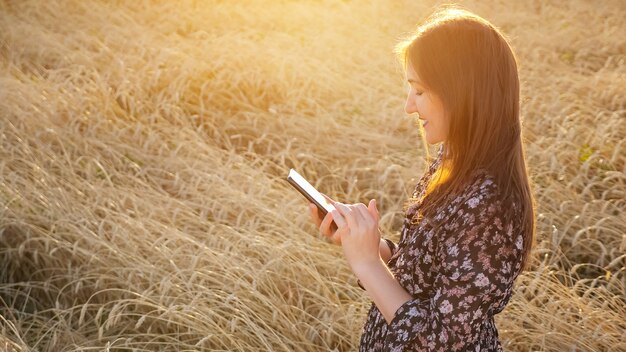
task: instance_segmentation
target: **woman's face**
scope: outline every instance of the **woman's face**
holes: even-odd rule
[[[438,96],[424,85],[410,63],[408,64],[406,75],[410,86],[405,107],[406,114],[418,113],[425,138],[429,144],[434,144],[446,141],[448,130],[448,120],[442,103]]]

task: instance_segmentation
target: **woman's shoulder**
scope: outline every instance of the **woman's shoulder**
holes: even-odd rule
[[[461,190],[448,199],[447,212],[451,214],[462,214],[470,212],[479,214],[483,213],[498,214],[505,217],[510,218],[506,213],[513,212],[516,210],[518,205],[513,195],[506,194],[500,186],[495,177],[491,172],[483,169],[476,169],[470,176]]]
[[[459,192],[454,196],[454,200],[458,202],[468,201],[472,198],[474,203],[476,200],[491,201],[497,201],[500,197],[501,193],[495,178],[489,171],[482,169],[477,169],[472,172]]]
[[[518,246],[519,238],[520,218],[516,205],[512,203],[511,197],[506,197],[501,190],[494,176],[488,172],[482,171],[474,173],[470,181],[460,194],[447,204],[444,211],[440,211],[435,217],[436,221],[441,223],[446,233],[447,233],[445,243],[454,243],[458,241],[465,243],[485,241],[485,232],[492,232],[488,237],[503,247],[512,248]]]

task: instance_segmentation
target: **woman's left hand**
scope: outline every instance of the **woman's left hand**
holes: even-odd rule
[[[331,212],[334,220],[338,227],[337,235],[341,237],[341,243],[346,259],[355,273],[358,268],[374,263],[381,260],[380,256],[379,247],[381,235],[379,228],[379,214],[376,208],[376,201],[372,199],[367,207],[362,203],[349,205],[338,202],[333,203],[336,209]]]

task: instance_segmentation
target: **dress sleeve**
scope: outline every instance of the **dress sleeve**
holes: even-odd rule
[[[392,240],[385,238],[382,239],[387,243],[387,244],[390,250],[391,256],[393,256],[397,250],[398,246]]]
[[[510,222],[505,222],[504,215],[506,211],[500,202],[494,200],[489,184],[481,184],[472,191],[446,223],[442,225],[440,234],[443,236],[436,253],[438,267],[431,298],[427,300],[419,299],[409,300],[399,307],[388,327],[385,342],[385,351],[401,351],[405,348],[436,351],[459,351],[476,342],[484,322],[507,302],[514,279],[517,275],[516,268],[521,254],[521,243]]]

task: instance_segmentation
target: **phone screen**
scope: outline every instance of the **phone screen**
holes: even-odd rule
[[[335,208],[331,203],[327,201],[325,197],[318,191],[305,179],[297,172],[293,169],[290,169],[287,179],[292,185],[310,201],[315,204],[325,214],[329,212]]]

